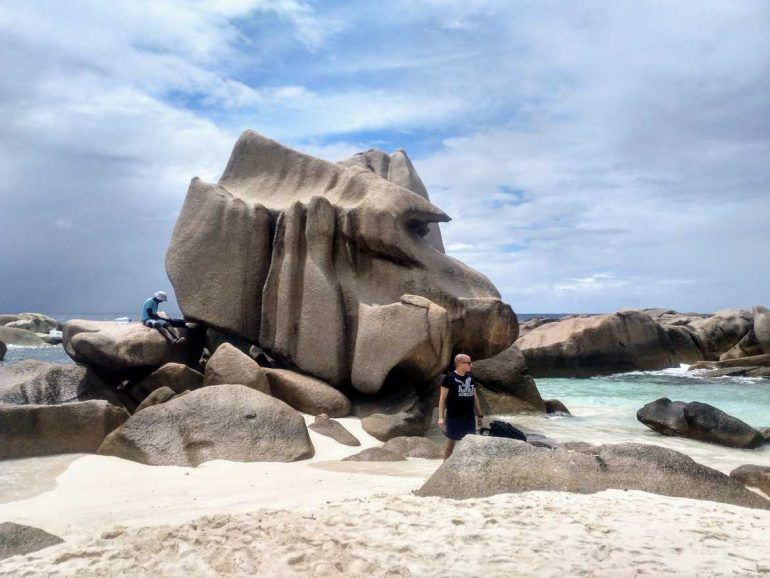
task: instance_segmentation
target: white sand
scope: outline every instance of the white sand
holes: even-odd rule
[[[194,469],[144,466],[115,458],[84,456],[73,459],[61,474],[62,462],[39,458],[16,463],[16,487],[26,466],[36,473],[39,494],[22,500],[14,487],[0,488],[0,507],[0,519],[36,526],[63,537],[67,543],[35,553],[0,561],[0,575],[210,576],[223,574],[281,576],[506,576],[757,575],[770,573],[770,512],[635,492],[609,491],[587,496],[552,492],[535,492],[464,501],[414,497],[412,491],[419,488],[441,462],[415,459],[398,463],[339,462],[341,458],[380,443],[363,432],[357,419],[340,420],[364,443],[361,448],[350,448],[311,432],[317,455],[312,460],[287,464],[211,462]],[[47,463],[57,485],[51,490],[40,477]]]

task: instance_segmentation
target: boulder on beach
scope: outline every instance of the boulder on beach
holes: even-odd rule
[[[146,327],[140,323],[123,323],[85,320],[72,320],[65,323],[63,330],[63,343],[65,351],[74,361],[85,364],[104,374],[126,378],[144,375],[168,363],[196,364],[200,357],[203,345],[203,336],[196,331],[183,328],[175,329],[187,338],[184,342],[172,344],[156,329]]]
[[[449,218],[424,197],[375,174],[369,167],[331,163],[293,150],[248,130],[237,141],[227,167],[217,185],[193,179],[166,255],[166,268],[185,316],[257,344],[283,365],[318,378],[335,387],[349,386],[362,393],[374,394],[393,372],[428,380],[438,374],[446,350],[463,350],[476,357],[489,357],[509,346],[517,334],[517,317],[485,276],[440,252],[426,238],[433,224]],[[416,188],[416,181],[403,160],[405,175],[391,178]],[[403,295],[418,296],[430,304],[426,307],[404,302]],[[409,326],[396,327],[386,324],[392,315]],[[447,322],[452,333],[443,331]]]
[[[545,404],[538,390],[534,380],[529,374],[525,357],[516,345],[512,345],[504,351],[490,358],[473,362],[472,373],[478,385],[477,391],[483,414],[488,415],[512,415],[525,412],[542,413],[546,411]]]
[[[119,407],[123,407],[124,403],[112,385],[108,384],[91,369],[83,365],[72,364],[60,365],[34,360],[24,360],[9,366],[0,367],[0,403],[13,404],[52,405],[97,399],[105,400]]]
[[[405,457],[409,457],[429,459],[439,459],[443,457],[443,451],[440,446],[428,438],[415,436],[403,436],[389,439],[382,447],[383,449]]]
[[[538,327],[517,340],[516,344],[524,355],[531,374],[535,377],[584,377],[638,370],[657,370],[675,366],[678,362],[670,339],[665,330],[649,316],[639,311],[630,310],[606,315],[570,317]]]
[[[177,363],[167,363],[143,379],[130,385],[127,389],[137,401],[142,401],[149,395],[158,389],[166,387],[171,389],[176,395],[184,391],[197,389],[203,386],[204,382],[204,378],[201,373],[185,365]]]
[[[730,476],[745,486],[754,487],[759,489],[770,497],[770,466],[748,465],[742,465],[730,472]]]
[[[559,448],[544,448],[516,440],[482,436],[467,436],[449,457],[416,493],[421,496],[436,496],[455,499],[479,498],[504,493],[515,493],[531,491],[556,491],[588,494],[610,489],[637,490],[669,496],[720,502],[751,508],[770,509],[770,501],[756,494],[725,474],[697,463],[684,454],[662,447],[632,443],[600,445],[591,454]]]
[[[323,381],[290,370],[264,368],[271,394],[300,412],[316,416],[322,414],[326,414],[332,417],[345,417],[351,414],[351,402],[343,393]]]
[[[194,467],[204,462],[217,459],[236,461],[271,461],[288,462],[313,457],[314,451],[304,420],[300,414],[283,402],[268,395],[243,385],[225,384],[205,387],[176,397],[162,404],[149,407],[138,412],[105,439],[97,453],[104,455],[111,455],[149,465],[168,465]]]
[[[0,560],[14,556],[27,554],[33,552],[55,545],[65,542],[61,538],[57,536],[35,527],[23,525],[11,522],[2,522],[0,525]]]
[[[341,424],[324,413],[316,417],[314,422],[308,426],[309,429],[321,435],[331,438],[344,445],[356,447],[361,445],[360,441]]]
[[[240,384],[269,395],[271,390],[264,368],[260,367],[253,359],[229,343],[222,343],[211,356],[206,364],[203,384],[206,386],[224,384]]]
[[[10,459],[67,453],[92,453],[96,451],[107,435],[128,419],[129,415],[127,411],[102,400],[85,401],[55,405],[22,405],[0,404],[0,459]]]
[[[45,341],[33,332],[28,330],[5,326],[0,326],[0,341],[8,345],[35,347],[41,347],[47,345]]]
[[[697,402],[672,401],[667,398],[661,398],[643,406],[637,413],[637,420],[661,434],[688,438],[726,446],[749,449],[758,447],[765,442],[758,431],[740,420],[708,404]]]
[[[374,447],[375,448],[368,448],[356,454],[346,457],[341,461],[353,461],[376,462],[383,462],[406,461],[406,458],[387,449]]]
[[[422,398],[415,392],[399,393],[386,396],[371,398],[359,398],[353,402],[353,414],[361,419],[362,429],[377,439],[384,442],[395,437],[404,436],[423,436],[429,427],[432,414],[432,405],[429,399]]]

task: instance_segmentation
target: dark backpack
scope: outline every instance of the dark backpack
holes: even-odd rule
[[[492,421],[489,428],[482,428],[480,431],[481,435],[486,435],[494,437],[501,437],[519,440],[522,441],[527,441],[526,435],[520,430],[508,423],[500,421]]]

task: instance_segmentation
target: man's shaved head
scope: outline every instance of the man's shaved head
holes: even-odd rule
[[[457,367],[459,363],[466,362],[470,362],[471,360],[470,356],[469,355],[460,353],[461,354],[457,354],[454,358],[454,363],[455,367]]]

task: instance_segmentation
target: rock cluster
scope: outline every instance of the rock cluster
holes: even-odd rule
[[[18,314],[0,314],[0,361],[4,355],[4,346],[9,345],[31,346],[36,347],[59,343],[60,339],[51,333],[61,328],[55,319],[39,313],[22,313]]]

